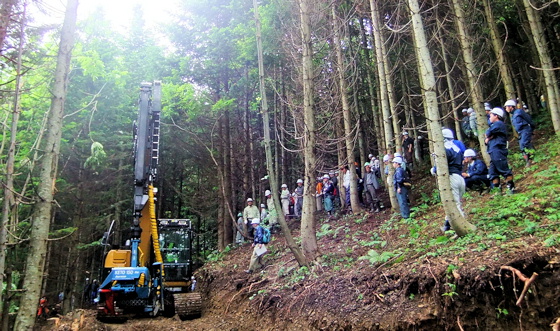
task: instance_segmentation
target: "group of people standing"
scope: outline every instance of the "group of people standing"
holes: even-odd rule
[[[473,149],[467,149],[462,142],[455,140],[453,132],[449,129],[442,130],[453,197],[459,212],[464,217],[465,215],[462,208],[462,197],[467,189],[487,190],[501,193],[500,177],[504,178],[508,194],[513,194],[515,190],[515,184],[513,178],[513,174],[508,162],[508,131],[504,121],[506,111],[512,118],[512,123],[519,136],[519,146],[528,167],[532,164],[532,155],[534,148],[532,141],[533,130],[535,126],[529,114],[517,104],[516,100],[508,100],[504,105],[505,111],[499,107],[491,108],[489,104],[485,104],[489,126],[485,132],[485,142],[490,159],[489,169],[482,159],[477,158],[477,152]],[[447,214],[442,230],[447,231],[451,229]],[[434,176],[437,170],[434,166],[431,171]]]
[[[480,190],[493,190],[501,192],[500,177],[504,178],[508,194],[513,194],[515,189],[512,172],[508,163],[508,131],[504,122],[505,112],[510,114],[513,126],[519,137],[519,146],[527,166],[531,166],[534,149],[532,137],[535,126],[530,115],[513,100],[508,100],[504,105],[505,110],[499,107],[491,108],[487,102],[485,108],[487,113],[488,127],[485,133],[485,142],[490,159],[489,167],[479,158],[475,149],[467,149],[464,143],[456,139],[452,130],[444,128],[442,132],[452,194],[460,215],[465,216],[462,206],[462,197],[467,189]],[[388,176],[387,184],[395,190],[401,215],[405,219],[410,218],[409,191],[412,185],[411,181],[414,153],[414,141],[405,130],[402,134],[402,153],[388,154],[383,157],[385,175],[389,175],[391,163],[395,171],[392,177]],[[267,221],[272,230],[278,224],[277,215],[270,190],[265,190],[266,204],[261,204],[261,210],[254,206],[252,198],[247,199],[247,206],[242,213],[238,214],[238,228],[245,232],[249,223],[253,232],[253,245],[254,249],[248,273],[252,272],[260,263],[260,251],[263,246],[261,221]],[[349,166],[341,167],[339,173],[333,171],[318,178],[315,193],[317,211],[324,211],[331,216],[340,205],[339,182],[338,174],[342,175],[342,184],[346,193],[345,199],[347,210],[351,212],[350,189],[350,177]],[[380,161],[370,153],[368,160],[364,165],[365,173],[362,179],[360,168],[356,163],[356,170],[360,203],[369,208],[370,212],[378,212],[384,207],[379,195],[382,186]],[[291,205],[297,218],[301,216],[303,201],[303,180],[298,179],[296,189],[290,193],[286,184],[282,184],[280,195],[282,210],[285,216],[289,216]],[[463,119],[462,126],[467,138],[479,136],[474,110],[470,108],[464,110],[467,119]],[[452,228],[447,214],[441,230],[445,232]],[[239,231],[236,237],[236,243],[241,244],[244,238]],[[438,174],[435,165],[431,170],[432,175]]]

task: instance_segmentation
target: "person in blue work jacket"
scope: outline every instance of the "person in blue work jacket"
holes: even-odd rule
[[[474,187],[478,187],[484,189],[489,187],[490,183],[488,179],[488,170],[486,164],[481,160],[476,157],[476,152],[472,149],[467,149],[464,154],[464,162],[467,166],[467,170],[461,174],[465,180],[465,184],[467,189],[473,189]]]
[[[393,176],[393,185],[396,192],[398,202],[402,218],[407,219],[410,217],[410,210],[408,200],[408,189],[405,184],[407,181],[407,176],[406,172],[402,167],[403,161],[402,157],[395,157],[392,161],[395,172]]]
[[[512,123],[515,129],[519,135],[519,146],[524,158],[526,162],[526,166],[529,167],[532,163],[531,154],[531,150],[534,150],[534,147],[532,143],[532,139],[534,124],[530,116],[527,112],[522,109],[517,107],[517,104],[515,100],[508,100],[505,104],[505,109],[512,117]]]
[[[514,194],[515,186],[513,180],[513,175],[508,163],[507,134],[507,129],[503,121],[504,111],[498,107],[494,107],[490,113],[490,119],[492,124],[486,132],[485,142],[487,145],[487,150],[491,159],[489,173],[489,177],[491,188],[496,188],[501,190],[500,185],[500,176],[504,176],[508,190],[508,194]]]
[[[253,242],[252,247],[254,248],[252,253],[250,262],[249,269],[244,272],[248,273],[252,273],[258,268],[262,267],[262,254],[257,253],[262,247],[264,244],[263,239],[264,229],[260,226],[260,222],[258,218],[253,218],[251,221],[251,225],[254,230]]]

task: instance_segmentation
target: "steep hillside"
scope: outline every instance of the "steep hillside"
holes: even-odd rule
[[[560,295],[560,259],[558,254],[560,214],[560,150],[557,139],[541,139],[534,165],[526,170],[519,152],[511,155],[518,192],[512,196],[489,194],[467,193],[464,205],[470,220],[479,227],[476,232],[456,239],[439,231],[444,215],[431,177],[416,175],[412,200],[415,207],[412,219],[406,222],[387,210],[380,213],[339,216],[330,220],[318,214],[317,233],[321,256],[311,269],[300,268],[287,248],[282,235],[275,235],[265,259],[266,265],[261,272],[249,275],[244,272],[249,262],[251,248],[249,243],[214,254],[213,259],[197,272],[205,299],[204,316],[191,322],[164,318],[130,321],[123,325],[103,325],[89,318],[85,321],[88,330],[160,330],[164,325],[166,329],[215,330],[443,330],[549,330],[560,314],[558,299]],[[290,225],[297,237],[299,223],[291,220]],[[532,280],[523,282],[524,275]]]

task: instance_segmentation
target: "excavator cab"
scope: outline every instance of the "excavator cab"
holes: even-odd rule
[[[160,245],[163,258],[163,262],[165,273],[165,287],[167,291],[174,292],[186,292],[188,287],[193,270],[192,259],[192,232],[191,221],[187,219],[160,219],[158,223],[158,229]]]

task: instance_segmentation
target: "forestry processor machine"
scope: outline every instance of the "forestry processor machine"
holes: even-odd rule
[[[140,88],[139,109],[138,118],[134,128],[134,213],[130,236],[123,248],[110,250],[105,256],[103,273],[105,277],[99,288],[97,299],[97,318],[103,321],[122,321],[131,316],[140,315],[156,316],[161,313],[165,316],[174,316],[175,312],[182,320],[201,316],[201,297],[199,293],[190,291],[189,285],[193,271],[192,256],[192,231],[190,219],[156,219],[154,194],[158,191],[152,186],[156,180],[159,154],[161,98],[161,83],[157,81],[153,83],[142,83]],[[111,236],[110,230],[104,236],[105,241]]]

